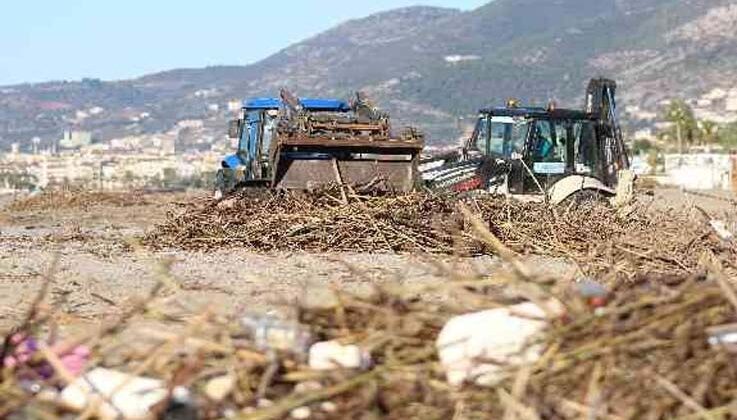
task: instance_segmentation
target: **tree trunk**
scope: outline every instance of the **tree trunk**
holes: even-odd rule
[[[682,130],[680,122],[676,124],[676,133],[677,137],[679,154],[683,154],[683,147]]]

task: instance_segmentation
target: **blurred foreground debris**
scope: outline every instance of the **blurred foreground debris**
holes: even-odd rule
[[[61,405],[70,410],[82,413],[87,412],[102,419],[144,419],[150,417],[154,407],[169,397],[170,393],[163,381],[150,378],[132,376],[108,369],[97,368],[87,373],[64,388],[60,395]],[[188,391],[182,387],[171,393],[181,399],[186,399]]]
[[[315,340],[333,343],[312,348],[336,355],[333,367],[306,362],[292,351],[260,351],[252,339],[243,340],[241,322],[196,314],[157,339],[147,340],[134,324],[117,326],[113,333],[89,336],[95,367],[68,385],[58,370],[50,378],[38,378],[39,387],[31,391],[20,386],[17,368],[6,367],[0,387],[0,414],[41,412],[53,417],[69,410],[111,418],[112,410],[126,418],[161,417],[186,395],[199,418],[238,417],[248,419],[310,418],[356,418],[367,413],[393,418],[450,418],[462,411],[469,418],[522,418],[526,413],[536,418],[578,419],[590,411],[619,418],[673,418],[701,413],[720,418],[734,413],[732,405],[737,389],[733,354],[715,343],[732,341],[728,332],[715,332],[712,328],[735,322],[737,308],[730,296],[736,292],[718,265],[708,264],[705,276],[685,276],[667,286],[639,285],[618,289],[601,312],[592,312],[573,286],[556,294],[565,305],[565,316],[549,318],[531,302],[506,308],[506,299],[487,292],[490,278],[448,284],[448,291],[465,292],[464,310],[380,289],[368,297],[341,295],[337,306],[320,309],[302,308],[296,321],[308,328]],[[511,278],[506,281],[543,290],[534,279]],[[356,356],[365,350],[374,363],[358,365]],[[454,347],[461,350],[462,358],[450,360],[443,354]],[[85,403],[93,395],[101,396],[97,407]],[[440,330],[464,330],[453,338]],[[49,391],[61,392],[61,399],[48,399]],[[485,375],[493,381],[482,381],[487,387],[473,385]],[[140,336],[134,344],[122,336]],[[460,366],[461,376],[450,373]],[[144,372],[150,379],[135,376]]]

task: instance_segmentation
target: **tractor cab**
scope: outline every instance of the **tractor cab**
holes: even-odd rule
[[[613,162],[608,162],[596,134],[596,122],[584,112],[567,110],[548,110],[541,108],[494,108],[481,110],[474,134],[465,145],[464,152],[468,159],[481,161],[482,171],[478,181],[488,188],[503,188],[512,194],[542,195],[563,178],[571,176],[591,177],[602,181],[605,191],[616,182],[616,174],[611,171]],[[502,163],[506,179],[505,186],[494,182],[494,167]]]
[[[614,99],[615,82],[604,79],[593,79],[587,91],[587,106],[582,110],[558,109],[553,105],[547,108],[519,107],[513,100],[505,107],[484,108],[480,111],[474,132],[456,156],[445,156],[423,163],[422,175],[428,187],[463,192],[481,190],[499,194],[507,194],[538,201],[546,200],[557,203],[575,195],[614,195],[621,171],[629,168],[629,162],[618,124]]]
[[[229,132],[229,137],[238,140],[238,147],[236,153],[225,157],[221,165],[226,171],[220,171],[218,183],[234,183],[245,184],[254,186],[271,184],[273,176],[273,156],[275,148],[274,139],[276,129],[283,103],[280,98],[255,98],[244,101],[239,119],[230,121]],[[300,99],[300,103],[305,110],[316,114],[325,113],[348,113],[351,109],[347,103],[341,100],[325,99]],[[235,171],[240,172],[235,176],[230,176],[231,180],[222,179],[224,174]]]
[[[424,137],[416,129],[408,128],[396,136],[392,133],[389,116],[378,109],[359,93],[351,103],[335,99],[300,99],[283,89],[279,98],[259,98],[245,101],[239,119],[230,122],[229,137],[239,140],[236,153],[225,158],[217,175],[216,196],[221,196],[240,187],[258,187],[293,190],[311,190],[332,184],[363,185],[382,182],[388,190],[409,191],[417,184],[417,164],[424,145]]]

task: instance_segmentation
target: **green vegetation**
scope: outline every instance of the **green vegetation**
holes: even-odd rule
[[[35,176],[27,173],[4,172],[0,172],[0,187],[4,186],[16,190],[22,190],[31,191],[37,184],[37,180]]]
[[[651,141],[646,139],[640,140],[635,140],[632,145],[631,149],[633,154],[638,155],[642,154],[647,153],[652,150],[656,150],[658,146]]]
[[[732,149],[737,148],[737,122],[732,122],[734,123],[727,124],[720,127],[717,133],[717,140],[719,144],[726,148]]]
[[[694,144],[697,128],[697,123],[692,109],[686,102],[680,99],[677,99],[670,102],[665,111],[665,120],[671,123],[672,127],[664,134],[669,139],[676,141],[679,153],[683,153],[685,146]]]
[[[737,122],[726,124],[719,124],[710,120],[700,120],[695,117],[692,108],[683,100],[677,99],[672,101],[663,111],[661,118],[670,123],[670,127],[657,134],[661,144],[655,144],[646,140],[636,141],[633,145],[633,152],[646,152],[653,148],[658,149],[662,148],[672,150],[676,150],[682,153],[692,146],[720,146],[727,150],[737,148]]]

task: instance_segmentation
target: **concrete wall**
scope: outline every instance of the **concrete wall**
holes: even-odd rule
[[[733,185],[735,174],[735,164],[737,156],[724,154],[704,154],[675,154],[665,155],[665,173],[664,182],[670,185],[693,190],[732,190],[737,186]]]

